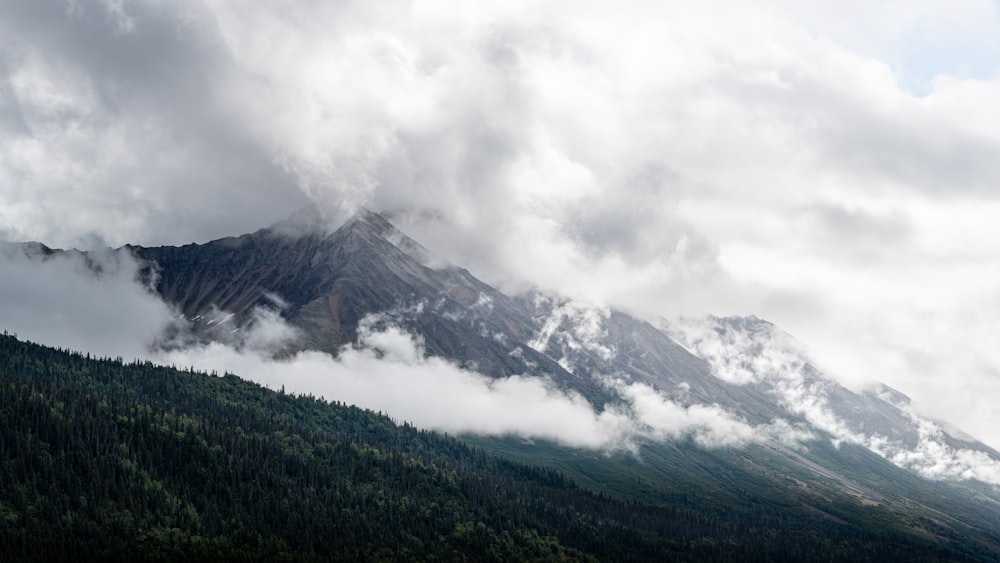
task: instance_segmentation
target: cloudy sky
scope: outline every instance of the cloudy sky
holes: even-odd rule
[[[147,0],[0,0],[0,240],[37,240],[55,247],[181,244],[248,232],[275,222],[312,201],[335,223],[360,206],[390,213],[402,230],[489,282],[511,291],[534,286],[646,316],[755,314],[775,322],[802,341],[825,370],[850,384],[882,380],[912,396],[925,413],[946,418],[1000,448],[1000,270],[1000,4],[993,0],[895,1],[638,2],[554,1],[507,2]],[[0,285],[9,295],[25,285],[8,274]]]

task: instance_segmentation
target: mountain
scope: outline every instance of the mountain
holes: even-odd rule
[[[602,452],[520,437],[463,436],[464,440],[513,460],[560,470],[590,490],[621,500],[689,511],[732,527],[747,522],[771,522],[768,534],[794,523],[820,521],[910,542],[921,540],[950,553],[943,559],[994,559],[1000,556],[1000,453],[914,411],[903,394],[882,385],[859,393],[847,389],[815,367],[791,337],[764,319],[741,317],[649,322],[622,311],[591,306],[539,292],[509,297],[458,267],[442,261],[375,212],[362,211],[338,228],[328,229],[307,214],[252,234],[178,247],[126,247],[142,263],[141,278],[181,313],[194,339],[227,341],[252,327],[265,309],[296,328],[301,337],[276,353],[283,358],[305,349],[338,354],[355,345],[366,326],[398,326],[420,337],[425,352],[496,379],[517,375],[545,378],[566,392],[583,395],[598,413],[627,413],[636,430],[629,442]],[[690,429],[672,433],[669,425],[680,419]],[[817,537],[834,538],[835,532],[817,532]]]
[[[398,230],[378,214],[363,210],[331,234],[319,228],[285,223],[244,236],[179,247],[128,248],[148,265],[145,273],[163,299],[174,305],[193,323],[195,332],[209,338],[220,338],[234,329],[217,330],[220,318],[236,330],[251,319],[254,308],[279,308],[283,317],[305,335],[297,347],[337,353],[342,346],[356,341],[359,322],[370,313],[383,313],[422,336],[428,353],[449,358],[493,378],[531,372],[543,373],[591,398],[605,397],[605,391],[589,378],[575,376],[549,357],[524,344],[535,336],[536,323],[518,303],[472,276],[468,271],[449,265],[430,268],[430,252]]]
[[[310,213],[248,235],[180,247],[128,248],[147,264],[146,275],[164,300],[175,305],[203,338],[219,339],[251,322],[255,308],[279,309],[282,317],[304,335],[294,346],[334,353],[356,341],[360,320],[374,313],[421,336],[427,355],[444,357],[492,378],[524,374],[545,376],[563,388],[578,392],[599,407],[615,401],[619,393],[607,381],[649,385],[680,406],[715,405],[754,426],[780,421],[801,425],[835,440],[860,444],[899,464],[921,469],[921,452],[935,446],[957,459],[970,454],[984,464],[1000,468],[1000,454],[981,443],[958,437],[912,411],[905,396],[886,387],[855,394],[814,367],[792,338],[770,323],[756,318],[726,318],[654,325],[618,310],[597,308],[540,293],[510,297],[475,278],[467,270],[445,263],[378,214],[363,210],[331,233]],[[960,477],[962,464],[958,461],[950,477]]]

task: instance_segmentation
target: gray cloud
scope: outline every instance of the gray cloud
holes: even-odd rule
[[[146,288],[136,282],[136,263],[129,254],[122,252],[91,253],[86,257],[78,253],[54,255],[44,259],[39,247],[25,247],[0,243],[0,326],[22,338],[74,350],[85,351],[99,356],[132,358],[145,357],[167,326],[176,320],[169,308]]]
[[[277,210],[286,214],[305,201],[295,188],[295,180],[276,164],[273,155],[246,134],[242,116],[228,108],[230,91],[247,80],[231,62],[205,8],[194,2],[159,4],[144,2],[112,4],[41,2],[4,2],[1,27],[4,38],[4,97],[0,104],[5,122],[17,125],[0,130],[2,149],[0,215],[6,228],[22,238],[39,238],[60,246],[77,244],[81,237],[94,233],[115,244],[143,242],[178,243],[230,234],[269,223]]]

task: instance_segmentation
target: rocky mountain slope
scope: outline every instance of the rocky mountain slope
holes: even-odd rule
[[[445,263],[378,214],[364,210],[330,233],[309,214],[248,235],[180,247],[130,248],[147,265],[146,272],[165,301],[176,305],[203,338],[221,339],[251,320],[254,308],[272,308],[304,335],[294,346],[333,353],[356,340],[359,322],[371,313],[420,335],[428,354],[449,358],[470,369],[492,377],[527,374],[548,377],[562,387],[579,392],[600,407],[616,400],[620,385],[645,384],[680,406],[715,405],[752,426],[785,423],[834,441],[858,444],[898,464],[930,477],[974,478],[1000,486],[1000,455],[983,444],[955,436],[911,410],[904,395],[884,387],[857,394],[817,370],[790,337],[766,321],[755,318],[704,319],[656,326],[620,311],[598,308],[539,293],[510,297],[480,281],[464,269]]]
[[[196,333],[210,339],[221,339],[250,320],[255,307],[278,309],[288,322],[301,330],[303,337],[295,347],[336,353],[342,346],[356,341],[359,322],[368,314],[381,313],[423,336],[427,353],[451,358],[474,370],[493,377],[532,372],[543,373],[594,398],[604,394],[592,380],[576,377],[545,355],[521,344],[534,337],[536,324],[515,301],[472,276],[467,270],[448,265],[436,269],[428,266],[429,252],[376,213],[363,211],[330,234],[313,225],[282,224],[244,236],[179,247],[129,248],[148,265],[146,273],[164,300],[175,305],[193,325]]]

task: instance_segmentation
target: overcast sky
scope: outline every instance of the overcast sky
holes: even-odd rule
[[[645,316],[755,314],[773,321],[803,342],[824,369],[850,385],[880,379],[912,396],[924,412],[945,418],[1000,448],[1000,228],[1000,5],[994,0],[781,1],[625,2],[550,1],[500,2],[129,0],[0,0],[0,240],[35,240],[59,247],[200,242],[266,227],[313,201],[336,223],[359,206],[389,212],[403,230],[490,283],[511,291],[536,286]]]

